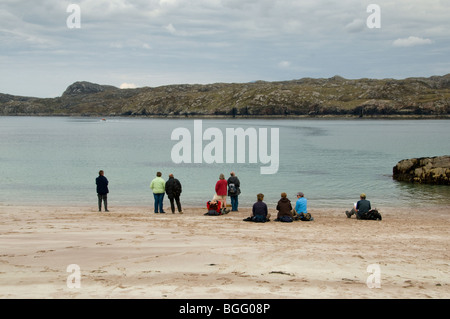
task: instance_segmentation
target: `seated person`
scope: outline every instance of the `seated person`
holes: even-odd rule
[[[281,198],[278,202],[276,208],[278,212],[276,221],[280,221],[291,222],[293,221],[292,206],[291,201],[287,198],[287,194],[285,192],[281,193]]]
[[[360,199],[352,209],[350,212],[348,211],[345,212],[348,218],[352,218],[350,217],[355,214],[357,219],[362,219],[362,216],[367,213],[371,210],[371,206],[370,201],[366,200],[366,194],[362,193],[360,196]]]
[[[297,195],[297,199],[295,207],[293,212],[293,216],[294,220],[308,221],[312,221],[313,219],[311,216],[311,214],[307,212],[307,200],[304,196],[304,193],[298,191]]]
[[[266,204],[263,202],[264,196],[264,195],[260,193],[258,194],[257,195],[257,202],[253,204],[252,211],[252,215],[246,219],[244,219],[244,221],[263,222],[271,221],[270,220],[270,216],[271,216],[268,212],[268,208]]]
[[[222,215],[221,204],[221,202],[214,199],[212,200],[207,202],[207,206],[208,212],[203,215],[209,215],[213,216]]]

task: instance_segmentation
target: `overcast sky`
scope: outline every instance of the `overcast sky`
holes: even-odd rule
[[[260,80],[273,81],[299,79],[305,77],[326,78],[338,75],[348,78],[402,78],[420,76],[442,75],[450,73],[450,0],[342,0],[338,1],[316,0],[82,0],[36,0],[32,1],[0,0],[0,93],[28,96],[45,97],[60,96],[69,85],[76,81],[85,81],[122,87],[137,87],[187,83],[246,82]],[[370,4],[376,4],[380,10],[379,20],[376,15],[377,10],[367,11]],[[76,9],[70,8],[71,3],[79,6],[79,20]]]

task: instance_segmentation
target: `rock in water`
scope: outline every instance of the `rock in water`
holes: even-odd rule
[[[416,183],[433,184],[450,185],[450,155],[445,156],[427,157],[400,160],[393,168],[393,179],[400,181],[404,181]]]

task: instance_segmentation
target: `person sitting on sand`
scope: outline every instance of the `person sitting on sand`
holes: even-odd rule
[[[243,221],[264,222],[270,221],[270,216],[271,216],[268,212],[268,208],[266,204],[263,202],[264,196],[262,193],[258,193],[260,194],[257,194],[257,202],[253,204],[252,211],[252,215]]]
[[[313,220],[310,213],[307,212],[307,200],[304,196],[304,192],[298,192],[297,195],[297,199],[295,207],[293,211],[293,220],[309,221]]]
[[[215,216],[222,215],[223,213],[221,207],[221,202],[215,199],[212,200],[207,202],[207,208],[208,212],[203,215]]]
[[[362,219],[363,215],[367,214],[371,209],[371,202],[366,199],[366,195],[367,194],[363,193],[360,196],[360,200],[356,203],[350,212],[348,211],[345,212],[347,217],[351,218],[352,215],[356,215],[357,220],[358,219]]]
[[[293,221],[292,208],[293,210],[291,202],[287,197],[287,195],[284,191],[282,194],[281,192],[281,198],[278,202],[276,208],[278,212],[276,221],[291,222]]]

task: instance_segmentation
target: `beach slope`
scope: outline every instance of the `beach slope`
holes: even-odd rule
[[[271,221],[264,224],[241,221],[251,213],[249,207],[223,216],[203,216],[205,208],[186,208],[184,214],[155,214],[147,207],[110,207],[110,213],[98,213],[94,207],[18,206],[0,205],[0,298],[230,298],[446,298],[450,298],[450,259],[449,246],[450,208],[410,209],[389,208],[379,209],[383,216],[383,221],[363,221],[345,218],[344,208],[332,210],[310,210],[315,220],[311,222],[282,223]]]

